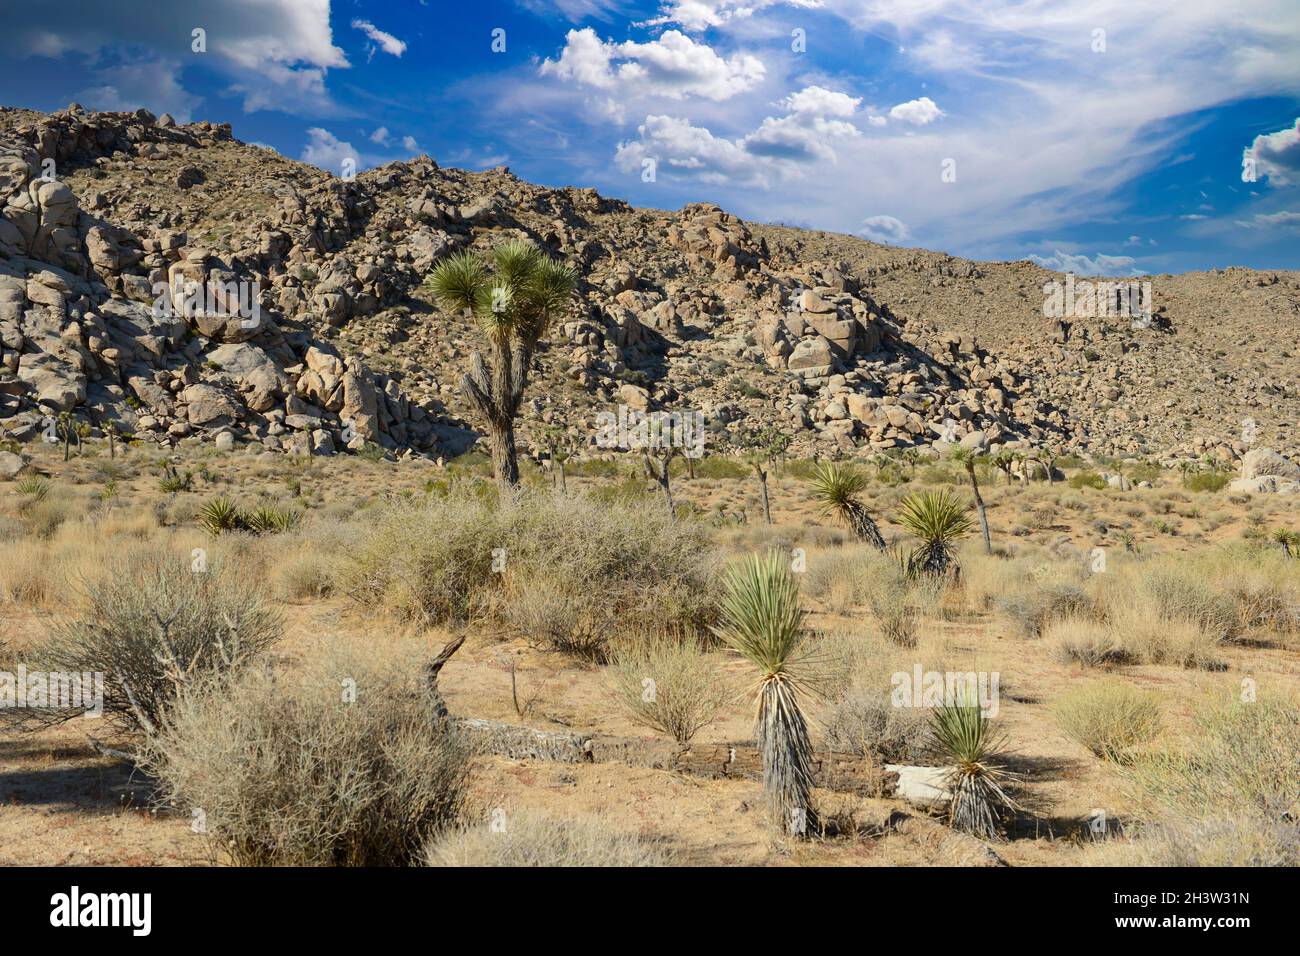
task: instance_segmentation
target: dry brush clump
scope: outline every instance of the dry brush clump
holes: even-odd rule
[[[1150,744],[1159,735],[1162,724],[1161,707],[1157,696],[1116,679],[1094,682],[1071,689],[1056,699],[1051,708],[1058,725],[1066,735],[1099,757],[1117,763],[1130,762],[1140,747]]]
[[[268,605],[259,585],[232,563],[196,563],[196,559],[174,550],[138,548],[120,555],[97,574],[80,582],[81,595],[70,597],[70,610],[55,623],[48,638],[28,651],[29,667],[56,672],[104,674],[104,715],[126,726],[150,732],[160,726],[184,685],[210,675],[225,676],[263,655],[284,633],[281,615]],[[52,713],[51,720],[67,719],[67,713]]]
[[[251,667],[227,682],[196,682],[179,697],[157,734],[147,738],[144,767],[158,780],[162,801],[202,820],[213,859],[243,865],[338,866],[403,866],[417,862],[426,842],[461,819],[472,752],[447,721],[438,719],[418,661],[393,658],[379,661],[359,649],[326,649],[313,654],[301,672],[286,676]]]
[[[678,641],[661,637],[643,641],[631,641],[620,643],[612,653],[608,677],[614,697],[634,722],[667,735],[680,744],[689,744],[696,734],[715,720],[722,709],[735,695],[699,642],[692,638]]]
[[[675,865],[676,854],[662,843],[616,829],[598,817],[560,817],[535,811],[503,812],[496,821],[472,827],[455,829],[430,842],[424,850],[424,863],[436,867],[654,867]]]
[[[1134,829],[1135,839],[1121,848],[1121,861],[1166,866],[1300,866],[1300,701],[1293,692],[1270,692],[1261,688],[1257,697],[1203,707],[1195,715],[1195,728],[1184,743],[1144,753],[1121,769],[1128,790],[1142,819]]]
[[[493,623],[556,647],[602,657],[609,641],[621,635],[692,635],[705,633],[715,614],[715,572],[719,563],[703,524],[674,519],[662,510],[615,504],[601,505],[585,497],[526,492],[504,500],[464,493],[393,504],[369,520],[340,574],[341,587],[359,601],[422,624],[479,620]]]

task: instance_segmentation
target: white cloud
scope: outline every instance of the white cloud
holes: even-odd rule
[[[860,135],[858,129],[846,119],[856,110],[861,99],[817,86],[809,86],[781,100],[778,105],[790,111],[783,117],[765,117],[756,129],[735,139],[716,136],[710,129],[693,125],[687,119],[662,115],[650,115],[638,129],[639,139],[620,144],[615,157],[620,168],[629,171],[638,168],[647,157],[666,165],[668,169],[710,182],[751,184],[766,187],[780,179],[798,178],[807,163],[836,162],[834,144]]]
[[[889,110],[889,117],[895,120],[916,125],[927,125],[945,114],[930,97],[924,97],[896,105]]]
[[[92,58],[105,51],[148,48],[165,62],[201,63],[230,81],[230,91],[243,96],[245,111],[274,108],[317,116],[341,112],[329,97],[324,82],[328,70],[348,67],[346,56],[333,43],[329,20],[329,0],[191,0],[187,3],[151,4],[145,12],[138,0],[67,0],[58,7],[58,17],[32,16],[30,7],[15,0],[0,0],[0,19],[6,26],[0,33],[0,55],[16,60],[34,55],[55,57],[74,52]],[[205,29],[206,54],[192,51],[192,30]],[[108,82],[124,100],[141,98],[119,83]]]
[[[876,215],[863,220],[858,231],[859,235],[870,240],[881,243],[897,244],[907,240],[911,234],[905,223],[894,217],[886,215]]]
[[[1272,229],[1276,228],[1291,229],[1300,229],[1300,211],[1283,210],[1275,213],[1257,213],[1249,220],[1236,220],[1235,224],[1243,228],[1260,229]]]
[[[382,51],[396,57],[400,58],[407,48],[407,44],[391,34],[379,29],[372,22],[362,19],[354,19],[350,22],[352,28],[360,31]]]
[[[664,5],[662,16],[647,22],[649,26],[670,23],[677,23],[690,32],[700,32],[709,28],[726,26],[736,21],[750,18],[756,13],[784,2],[793,7],[808,8],[819,8],[823,6],[822,0],[669,0]]]
[[[315,127],[307,130],[309,140],[301,156],[301,160],[336,175],[342,175],[344,168],[344,160],[351,159],[355,171],[360,171],[363,167],[360,155],[348,142],[341,141],[331,133],[323,128]]]
[[[390,133],[386,126],[379,126],[369,137],[370,141],[382,146],[387,146],[390,141]]]
[[[1202,214],[1196,213],[1194,214],[1184,214],[1179,216],[1179,219],[1185,221],[1199,221],[1204,220],[1208,217]]]
[[[408,135],[402,138],[402,147],[409,152],[414,153],[420,152],[420,148],[418,143],[413,136]]]
[[[1293,126],[1271,133],[1257,136],[1243,156],[1255,156],[1256,178],[1267,177],[1271,186],[1293,185],[1300,181],[1300,117]]]
[[[181,124],[190,122],[201,98],[189,93],[180,85],[179,64],[159,59],[146,59],[97,70],[95,76],[101,83],[74,93],[73,99],[90,109],[109,111],[132,111],[143,107],[158,115],[168,113]]]
[[[541,74],[599,89],[622,97],[665,97],[678,100],[693,96],[716,101],[725,100],[751,89],[764,78],[766,71],[761,61],[751,55],[739,53],[725,60],[706,44],[698,43],[679,31],[669,30],[656,40],[643,43],[628,41],[621,43],[602,41],[591,28],[569,31],[559,60],[545,59],[540,67]]]
[[[1131,277],[1146,274],[1135,267],[1135,258],[1128,256],[1116,256],[1099,253],[1094,257],[1063,252],[1058,249],[1050,256],[1044,257],[1030,254],[1027,259],[1048,270],[1059,272],[1069,272],[1085,276],[1102,276]]]

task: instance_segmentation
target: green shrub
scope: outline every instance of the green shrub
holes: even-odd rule
[[[1187,476],[1186,485],[1187,489],[1194,492],[1217,492],[1223,489],[1231,480],[1231,475],[1223,472],[1211,471]]]
[[[1069,478],[1068,485],[1073,489],[1091,488],[1104,491],[1108,486],[1106,481],[1097,471],[1085,470],[1077,473]]]

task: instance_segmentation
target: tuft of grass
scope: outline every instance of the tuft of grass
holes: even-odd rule
[[[648,867],[668,866],[676,863],[675,854],[660,843],[614,829],[599,818],[548,815],[533,811],[511,812],[503,810],[493,821],[471,828],[456,829],[429,843],[424,852],[425,864],[437,867]]]
[[[613,652],[609,677],[614,696],[634,722],[667,735],[680,744],[687,745],[701,729],[713,722],[732,695],[697,641],[690,639],[679,641],[660,638],[630,643]]]
[[[1162,720],[1159,702],[1154,694],[1141,690],[1119,680],[1102,680],[1077,687],[1060,696],[1051,707],[1053,715],[1064,733],[1098,757],[1116,763],[1132,761],[1136,749],[1152,742],[1160,733]]]

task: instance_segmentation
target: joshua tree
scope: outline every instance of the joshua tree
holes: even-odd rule
[[[791,442],[790,436],[772,426],[768,426],[753,435],[750,441],[750,451],[748,457],[760,482],[761,490],[761,498],[765,520],[768,525],[772,525],[768,488],[768,478],[771,470],[788,449]]]
[[[751,555],[730,570],[720,608],[720,625],[714,630],[721,640],[760,670],[757,695],[756,741],[763,760],[763,786],[773,820],[801,835],[814,825],[815,815],[809,804],[812,785],[812,749],[807,725],[799,699],[805,685],[799,672],[802,619],[797,587],[785,557],[776,551],[764,556]]]
[[[932,736],[952,764],[946,783],[950,794],[947,812],[949,824],[954,828],[988,840],[998,838],[1000,820],[1004,812],[1016,808],[1016,804],[1003,789],[1002,784],[1011,776],[994,762],[1004,740],[981,712],[979,704],[965,700],[965,694],[959,690],[957,699],[933,710],[931,724]]]
[[[519,480],[513,427],[527,382],[528,372],[537,343],[573,299],[577,279],[571,268],[548,258],[537,246],[523,240],[511,240],[492,249],[491,270],[479,255],[465,251],[444,259],[432,273],[431,284],[436,298],[445,309],[472,312],[486,334],[491,366],[479,351],[474,354],[469,371],[462,377],[461,387],[468,400],[486,420],[492,437],[494,474],[503,491],[513,493]]]
[[[572,456],[573,450],[573,443],[571,438],[561,426],[548,426],[545,432],[545,440],[549,458],[555,471],[555,476],[554,480],[558,479],[558,486],[561,494],[566,493],[565,464]]]
[[[975,469],[977,457],[973,450],[959,447],[952,451],[952,459],[963,465],[967,473],[972,489],[984,542],[986,554],[992,554],[991,541],[985,506],[979,487]]]
[[[921,541],[907,560],[907,570],[912,574],[922,573],[938,578],[950,575],[955,578],[959,576],[960,569],[955,552],[955,541],[970,531],[971,522],[959,500],[946,490],[920,492],[907,497],[901,504],[899,523]]]
[[[1012,469],[1017,457],[1006,451],[1000,451],[990,459],[991,463],[1005,474],[1007,487],[1012,484]]]
[[[832,463],[823,463],[816,467],[812,476],[813,492],[825,513],[833,513],[848,526],[857,538],[868,542],[883,552],[887,549],[884,540],[876,524],[858,497],[868,483],[866,476],[848,466]]]
[[[649,447],[643,448],[643,462],[646,476],[656,482],[660,487],[664,494],[670,518],[675,519],[676,515],[675,503],[672,495],[670,483],[670,465],[672,460],[681,450],[670,446],[665,446],[655,450],[654,455]]]

